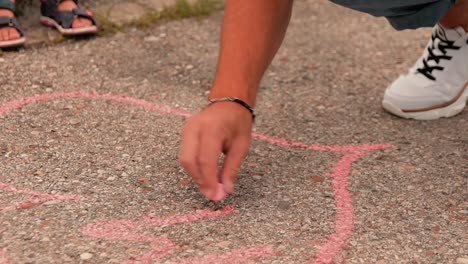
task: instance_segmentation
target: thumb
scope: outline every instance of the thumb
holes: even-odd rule
[[[236,179],[242,163],[247,153],[250,144],[250,140],[248,139],[242,139],[234,141],[231,145],[226,153],[221,173],[221,177],[222,183],[224,187],[225,192],[231,194],[234,192],[234,184]]]

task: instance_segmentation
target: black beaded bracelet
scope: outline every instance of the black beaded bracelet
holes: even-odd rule
[[[217,98],[211,99],[209,100],[210,104],[209,105],[220,102],[233,102],[238,104],[242,106],[248,110],[251,114],[254,121],[256,116],[254,110],[252,107],[242,100],[238,98],[234,97],[223,97],[221,98]]]

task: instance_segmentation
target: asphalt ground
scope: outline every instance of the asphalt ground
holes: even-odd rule
[[[174,21],[144,31],[133,29],[112,36],[81,40],[70,40],[52,46],[7,52],[0,58],[0,263],[380,263],[468,263],[467,239],[468,115],[466,110],[456,117],[427,122],[402,120],[384,112],[379,104],[385,87],[417,59],[430,36],[430,29],[396,32],[385,21],[338,7],[326,1],[296,1],[292,21],[284,44],[264,79],[259,97],[254,142],[243,166],[235,194],[218,204],[205,200],[179,165],[177,159],[181,128],[186,117],[206,105],[206,94],[214,74],[222,13],[204,19]]]

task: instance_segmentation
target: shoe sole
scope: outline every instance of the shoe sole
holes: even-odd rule
[[[54,20],[48,17],[42,16],[40,18],[40,22],[46,26],[54,28],[58,30],[62,35],[67,36],[73,36],[91,34],[95,34],[99,31],[98,30],[97,26],[93,26],[80,28],[69,29],[65,29]]]
[[[25,37],[21,37],[21,38],[13,40],[5,41],[0,41],[0,48],[10,48],[22,46],[25,44],[26,40],[26,38]]]
[[[468,98],[468,83],[467,82],[462,90],[463,91],[454,102],[446,106],[436,108],[427,110],[413,111],[406,111],[399,108],[387,100],[383,100],[382,105],[385,110],[397,116],[408,119],[423,120],[433,120],[441,118],[446,118],[454,116],[462,112],[466,105]]]

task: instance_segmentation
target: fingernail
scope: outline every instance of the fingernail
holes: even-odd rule
[[[224,190],[223,184],[219,183],[217,188],[215,196],[211,199],[214,201],[218,201],[223,200],[226,196],[226,192]]]

